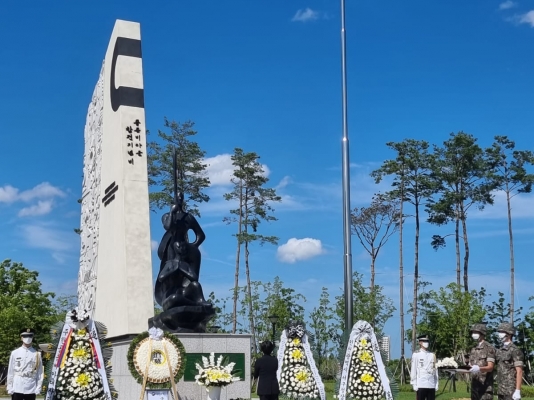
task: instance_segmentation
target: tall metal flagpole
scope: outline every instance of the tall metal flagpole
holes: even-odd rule
[[[344,247],[344,283],[345,305],[345,334],[347,339],[353,325],[353,305],[352,270],[351,239],[351,221],[350,198],[350,173],[349,150],[347,107],[347,82],[346,59],[346,41],[345,18],[345,0],[341,0],[341,53],[342,75],[342,127],[343,131],[342,148],[342,186],[343,208],[343,225]]]

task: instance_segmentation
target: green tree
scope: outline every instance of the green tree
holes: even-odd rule
[[[158,136],[163,144],[153,141],[147,143],[148,156],[147,160],[148,168],[148,181],[150,186],[157,189],[149,194],[151,210],[161,209],[168,206],[174,201],[173,196],[174,187],[173,178],[173,153],[175,149],[177,153],[178,189],[184,193],[184,206],[188,212],[196,216],[201,216],[197,204],[209,201],[209,196],[203,192],[210,184],[206,169],[207,165],[203,162],[206,152],[192,139],[197,133],[193,128],[195,122],[189,121],[181,123],[164,118],[164,127],[170,129],[170,134],[163,131],[158,131]]]
[[[491,192],[495,186],[488,178],[488,165],[482,149],[477,143],[477,139],[471,135],[460,131],[456,134],[450,133],[450,139],[444,142],[443,147],[434,146],[434,155],[432,165],[432,175],[436,188],[437,199],[429,199],[427,207],[429,214],[428,222],[439,226],[451,221],[455,221],[455,232],[457,284],[461,283],[460,274],[461,270],[460,251],[460,238],[462,238],[464,246],[463,273],[463,283],[465,292],[469,292],[468,275],[468,270],[470,251],[467,228],[467,217],[469,209],[473,206],[477,206],[480,211],[487,204],[493,204],[493,196]],[[436,249],[445,246],[445,236],[433,235],[432,246]],[[462,227],[462,232],[460,235],[460,223]]]
[[[400,201],[400,215],[404,218],[403,206],[405,202],[414,206],[415,230],[414,273],[414,285],[412,315],[412,351],[415,351],[416,339],[417,303],[418,292],[419,264],[420,216],[421,205],[432,195],[435,186],[431,178],[431,165],[432,157],[429,153],[429,143],[425,141],[407,139],[401,142],[387,142],[387,146],[396,152],[396,159],[386,160],[379,169],[373,171],[372,175],[378,184],[386,176],[394,176],[392,185],[394,189],[389,194]],[[399,227],[399,244],[400,299],[401,337],[404,337],[404,322],[403,261],[402,257],[403,251],[402,237],[404,220],[400,220]],[[404,340],[401,344],[401,379],[404,380]]]
[[[314,339],[312,346],[313,351],[316,359],[316,363],[321,371],[321,366],[326,363],[332,351],[332,340],[335,339],[336,331],[335,327],[333,323],[334,317],[334,311],[330,299],[329,293],[327,288],[323,287],[320,295],[318,307],[314,307],[309,316],[310,323],[309,327]]]
[[[504,192],[506,196],[509,239],[510,259],[510,306],[508,315],[511,323],[514,319],[515,268],[513,239],[511,199],[521,193],[530,193],[532,190],[532,185],[534,181],[534,174],[528,173],[526,167],[530,165],[534,164],[534,153],[531,151],[521,151],[515,150],[515,142],[509,139],[505,136],[495,136],[495,140],[491,148],[486,149],[491,173],[490,178],[493,182],[495,188]]]
[[[382,247],[386,244],[388,240],[398,229],[400,217],[399,210],[399,200],[391,199],[384,195],[380,194],[373,195],[371,203],[368,207],[355,208],[351,213],[351,226],[352,234],[355,234],[364,248],[371,258],[370,273],[371,278],[370,283],[371,290],[375,287],[375,267],[376,259]]]
[[[253,336],[252,345],[254,355],[258,355],[258,344],[263,341],[272,339],[272,326],[269,316],[276,315],[278,318],[276,325],[275,337],[278,337],[280,333],[288,324],[290,320],[304,320],[304,309],[303,305],[306,301],[305,297],[291,288],[286,288],[279,277],[275,277],[273,282],[264,283],[260,281],[252,281],[250,287],[247,284],[239,288],[239,292],[242,305],[238,312],[244,321],[250,321],[250,305],[252,305],[252,315],[255,322],[254,330],[250,329],[250,325],[245,323],[241,324],[242,328],[237,330],[240,333],[249,333]]]
[[[455,283],[450,284],[435,291],[421,292],[418,299],[420,320],[417,325],[417,331],[429,334],[437,358],[456,356],[464,356],[472,344],[469,334],[470,327],[475,323],[479,323],[484,319],[486,311],[484,306],[486,293],[483,287],[480,291],[472,290],[468,292],[462,290],[462,286]],[[407,335],[412,335],[410,330]],[[429,283],[423,282],[423,286]]]
[[[498,291],[498,299],[486,305],[486,315],[488,331],[486,336],[486,340],[496,346],[500,346],[501,342],[493,334],[500,323],[509,322],[510,303],[506,303],[504,293]],[[522,307],[521,307],[515,311],[515,317],[512,323],[515,327],[521,320]]]
[[[224,219],[228,223],[237,222],[238,228],[235,236],[237,241],[236,266],[234,289],[234,322],[233,331],[235,331],[237,320],[237,292],[239,272],[239,267],[241,246],[243,246],[245,258],[245,270],[247,282],[249,305],[249,322],[251,334],[255,337],[255,327],[252,300],[249,258],[251,244],[257,242],[261,245],[266,243],[277,244],[278,238],[274,236],[267,236],[258,233],[259,224],[263,221],[271,222],[278,219],[271,214],[275,211],[271,203],[281,201],[281,197],[277,195],[275,189],[263,187],[269,180],[266,176],[263,167],[259,161],[260,156],[253,152],[245,153],[241,148],[235,148],[231,158],[235,168],[232,181],[234,185],[232,192],[225,194],[224,199],[237,201],[238,207],[229,211],[231,216]],[[256,344],[252,343],[256,353]]]
[[[531,384],[534,380],[534,374],[532,370],[532,363],[534,360],[534,306],[531,306],[521,322],[517,326],[517,332],[516,341],[518,346],[524,351],[526,364],[526,371],[525,375]],[[529,301],[534,300],[534,296],[529,297]]]
[[[360,320],[368,321],[374,321],[374,329],[378,337],[382,335],[384,326],[387,321],[392,316],[395,309],[393,302],[390,298],[383,294],[381,285],[375,285],[373,290],[363,285],[363,275],[355,271],[353,275],[353,321],[356,322]],[[335,338],[341,352],[344,347],[343,338],[343,333],[345,329],[344,314],[345,316],[344,294],[343,293],[335,297],[335,316],[337,332]],[[349,332],[353,328],[349,327]]]
[[[52,302],[54,294],[50,292],[42,292],[41,283],[38,279],[38,272],[29,270],[20,263],[5,260],[0,265],[0,365],[7,365],[11,351],[20,346],[20,331],[25,328],[33,328],[35,332],[35,343],[44,343],[48,341],[50,329],[57,317]]]
[[[64,294],[56,297],[52,304],[54,310],[55,318],[55,322],[64,322],[68,312],[73,310],[77,307],[78,299],[77,295],[68,295]]]

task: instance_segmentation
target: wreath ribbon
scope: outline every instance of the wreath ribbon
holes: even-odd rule
[[[150,364],[152,356],[152,340],[153,339],[149,338],[149,347],[148,351],[149,355],[148,360],[143,377],[143,382],[141,391],[140,400],[143,400],[145,395],[145,391],[148,378],[148,371]]]

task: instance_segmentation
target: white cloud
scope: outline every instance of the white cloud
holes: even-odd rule
[[[11,203],[17,200],[18,193],[18,189],[15,188],[9,185],[7,185],[3,187],[0,187],[0,203]]]
[[[469,213],[469,217],[480,219],[503,219],[507,218],[507,208],[505,191],[496,191],[494,194],[494,204],[485,206],[484,210],[480,211],[475,208]],[[534,194],[520,194],[511,199],[512,215],[512,219],[521,218],[534,218]]]
[[[283,189],[291,183],[293,182],[290,176],[284,176],[282,179],[275,188],[277,190]]]
[[[321,241],[317,239],[307,238],[299,239],[295,238],[291,238],[284,244],[278,247],[277,252],[277,257],[281,262],[288,263],[294,263],[298,261],[309,259],[324,253]]]
[[[510,0],[508,0],[503,2],[499,5],[499,9],[501,10],[504,10],[512,8],[516,6],[518,4]]]
[[[58,197],[65,197],[65,193],[58,188],[54,186],[47,182],[42,182],[44,183],[39,184],[32,189],[21,192],[18,197],[21,200],[27,202],[31,201],[35,199],[44,199]]]
[[[532,27],[534,27],[534,10],[532,10],[528,12],[519,16],[518,17],[518,22],[521,24],[527,24],[531,26]]]
[[[228,185],[233,175],[234,167],[232,164],[231,155],[229,154],[222,154],[213,157],[207,158],[203,161],[207,164],[207,172],[212,186],[219,185]]]
[[[293,17],[291,21],[305,22],[317,20],[319,17],[319,12],[313,10],[309,8],[305,8],[307,9],[299,9]]]
[[[216,186],[221,185],[226,186],[231,184],[231,180],[233,176],[234,170],[234,165],[232,164],[231,155],[226,153],[224,154],[218,155],[204,159],[204,161],[207,165],[207,171],[210,182],[212,186]],[[268,177],[270,173],[270,170],[266,164],[261,164],[264,172],[264,176]]]
[[[157,251],[158,247],[159,247],[159,243],[157,241],[153,240],[151,240],[151,250],[153,251]]]
[[[27,207],[23,208],[19,211],[18,216],[22,217],[29,216],[38,216],[45,215],[51,212],[53,204],[52,200],[47,200],[43,201],[39,200],[37,204]]]

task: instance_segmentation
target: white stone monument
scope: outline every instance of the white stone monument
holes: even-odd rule
[[[149,210],[143,80],[140,28],[139,23],[117,20],[115,24],[97,84],[89,107],[85,131],[84,175],[82,196],[81,251],[78,285],[78,303],[80,308],[88,311],[92,318],[105,324],[108,329],[108,337],[136,334],[148,330],[147,319],[153,316],[153,285],[150,241]]]

